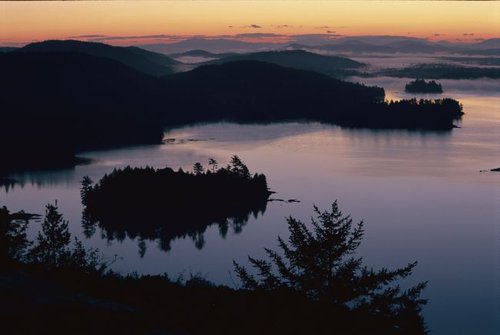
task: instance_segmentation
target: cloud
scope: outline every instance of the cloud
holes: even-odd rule
[[[73,39],[86,38],[99,38],[106,37],[106,35],[90,34],[88,35],[82,35],[68,36],[67,38]]]
[[[314,28],[317,29],[322,30],[325,29],[329,29],[332,27],[328,26],[324,25],[325,26],[319,26]]]
[[[233,37],[238,38],[265,38],[282,37],[286,37],[286,35],[271,33],[243,33],[239,34],[233,35]]]
[[[153,40],[172,41],[176,41],[181,40],[187,37],[179,35],[161,34],[156,34],[154,35],[123,35],[119,36],[99,35],[87,35],[69,36],[68,38],[84,40],[90,42],[100,42],[104,43],[111,42],[127,41],[138,40]]]
[[[94,39],[114,40],[118,40],[137,39],[169,39],[174,38],[175,40],[178,36],[177,35],[157,34],[155,35],[135,35],[115,36],[105,36],[96,38]]]
[[[463,33],[463,36],[474,36],[474,33]]]
[[[262,26],[255,24],[249,24],[251,25],[247,25],[240,27],[243,28],[258,29],[262,28]]]

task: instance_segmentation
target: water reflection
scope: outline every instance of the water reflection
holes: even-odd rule
[[[122,216],[112,217],[107,217],[100,220],[93,220],[90,215],[85,209],[82,215],[82,225],[84,234],[87,238],[91,238],[96,232],[96,227],[100,228],[101,238],[110,241],[116,240],[122,242],[127,239],[138,239],[138,251],[141,258],[145,256],[147,248],[145,240],[157,241],[160,249],[166,252],[171,251],[171,242],[177,239],[190,238],[198,250],[202,249],[205,245],[204,233],[211,225],[216,225],[222,238],[226,238],[230,230],[233,234],[238,234],[242,232],[244,227],[252,216],[256,219],[265,213],[267,205],[267,200],[253,204],[249,209],[238,208],[228,215],[224,215],[218,219],[214,221],[207,217],[204,219],[199,215],[192,216],[188,215],[184,216],[175,215],[169,216],[168,211],[163,218],[151,213],[143,213],[141,217],[126,217]]]
[[[77,157],[75,165],[70,166],[66,165],[58,168],[53,167],[49,169],[35,170],[29,170],[12,173],[8,177],[0,178],[0,190],[4,189],[6,193],[8,193],[18,188],[22,189],[28,186],[39,189],[46,187],[65,186],[71,185],[76,178],[78,178],[76,171],[77,167],[82,166],[88,166],[94,164],[95,160],[89,158]]]

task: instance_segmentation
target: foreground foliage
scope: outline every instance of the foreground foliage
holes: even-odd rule
[[[278,239],[280,252],[265,248],[269,261],[249,257],[249,261],[257,273],[256,277],[236,262],[235,269],[245,288],[255,292],[280,292],[287,294],[302,296],[309,301],[323,304],[329,311],[349,311],[375,321],[376,327],[387,327],[386,332],[409,332],[419,328],[424,331],[421,308],[427,301],[419,297],[427,283],[421,283],[403,292],[396,283],[401,279],[409,277],[417,263],[410,263],[406,267],[394,270],[382,269],[377,271],[363,265],[362,258],[354,256],[363,236],[363,222],[354,225],[351,217],[342,213],[335,201],[330,211],[320,211],[317,207],[313,208],[317,218],[311,221],[312,231],[303,223],[291,217],[287,220],[290,233],[288,243],[280,237]]]
[[[361,266],[361,260],[350,256],[359,245],[362,234],[362,224],[353,227],[351,219],[342,215],[334,203],[331,213],[317,210],[318,220],[312,232],[297,220],[289,219],[291,236],[289,245],[280,239],[285,256],[267,250],[272,259],[279,267],[278,273],[271,275],[271,263],[252,259],[252,263],[260,270],[260,279],[254,278],[239,265],[236,269],[247,289],[236,290],[222,286],[217,286],[199,276],[192,276],[187,280],[172,280],[166,276],[124,276],[105,270],[107,263],[94,257],[96,250],[86,250],[78,243],[72,245],[68,225],[54,205],[48,205],[41,232],[31,248],[21,229],[18,238],[23,243],[12,243],[20,253],[15,266],[0,266],[0,309],[7,311],[0,315],[3,330],[9,333],[41,333],[104,334],[115,333],[138,334],[152,333],[209,334],[425,334],[425,329],[419,307],[425,302],[418,297],[424,283],[401,294],[398,288],[387,285],[397,278],[408,276],[415,265],[411,264],[403,269],[374,271]],[[0,221],[8,227],[12,223],[5,208],[0,211]],[[14,237],[16,229],[2,230],[2,237],[7,230]]]

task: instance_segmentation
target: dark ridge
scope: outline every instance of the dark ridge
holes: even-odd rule
[[[170,54],[169,56],[173,58],[184,57],[193,57],[212,58],[220,58],[233,56],[238,54],[234,53],[214,53],[199,49],[194,49],[196,50],[192,50],[181,53]]]
[[[19,49],[15,47],[0,47],[0,53],[4,53],[11,52]]]
[[[113,171],[110,175],[105,175],[94,187],[88,178],[82,182],[82,201],[84,205],[85,231],[92,231],[92,226],[98,223],[105,233],[108,239],[122,239],[126,237],[155,240],[159,240],[162,249],[168,251],[172,240],[182,237],[189,236],[194,240],[197,247],[202,248],[204,244],[203,234],[207,227],[213,224],[218,224],[221,235],[225,237],[231,225],[235,233],[240,232],[252,213],[255,216],[265,211],[268,198],[270,195],[265,176],[260,174],[251,175],[248,169],[237,156],[233,156],[231,164],[224,168],[216,168],[216,162],[206,172],[200,163],[195,164],[193,173],[173,170],[169,168],[155,170],[151,168],[127,168]]]
[[[423,79],[417,79],[405,85],[405,91],[411,93],[443,93],[443,90],[441,84],[437,83],[433,80],[427,82]]]
[[[491,49],[473,50],[467,50],[462,52],[463,54],[474,55],[494,56],[500,56],[500,48],[493,48]]]
[[[242,122],[267,122],[283,120],[297,120],[302,119],[332,121],[340,111],[353,111],[362,104],[368,105],[380,102],[384,99],[384,89],[377,87],[367,87],[360,84],[348,83],[319,73],[282,67],[274,64],[254,61],[240,61],[218,65],[202,66],[190,72],[180,73],[166,78],[170,90],[176,98],[176,108],[183,110],[182,117],[191,117],[183,122],[197,122],[223,120]],[[191,99],[194,95],[198,99]]]
[[[336,56],[326,56],[309,52],[302,50],[286,50],[284,51],[272,51],[238,55],[233,55],[209,62],[212,64],[219,64],[238,61],[255,61],[266,62],[286,67],[317,72],[337,76],[342,76],[353,75],[355,69],[365,66],[366,65],[348,58]]]
[[[459,57],[455,56],[453,57],[442,57],[441,59],[445,60],[446,61],[457,62],[465,64],[470,64],[488,66],[500,66],[500,57],[471,57],[473,56],[465,57]]]
[[[178,62],[167,56],[162,54],[149,51],[136,47],[121,47],[113,46],[101,43],[77,41],[78,40],[51,40],[42,42],[32,43],[18,50],[18,52],[44,52],[57,53],[62,52],[81,53],[92,56],[108,58],[117,61],[143,73],[155,76],[161,76],[173,73],[172,69]]]
[[[439,64],[422,64],[400,69],[391,69],[380,71],[375,75],[390,76],[404,78],[406,77],[411,78],[444,79],[466,79],[489,78],[496,79],[500,78],[500,68],[491,67],[487,68],[483,67],[468,67],[455,65]]]
[[[109,59],[71,53],[15,53],[0,54],[0,71],[2,78],[0,85],[0,101],[2,101],[0,131],[0,150],[6,159],[2,162],[0,170],[17,169],[23,167],[42,167],[46,165],[73,164],[75,152],[85,149],[136,144],[159,143],[163,135],[163,128],[159,122],[158,102],[160,94],[159,87],[159,80],[136,71],[120,63]]]
[[[189,72],[177,74],[166,78],[171,92],[175,92],[175,110],[182,110],[183,122],[200,122],[224,120],[239,122],[265,122],[295,120],[313,120],[333,123],[349,127],[419,129],[448,130],[454,128],[453,121],[462,115],[462,107],[457,101],[450,99],[431,101],[404,100],[390,103],[384,102],[384,89],[379,87],[367,87],[360,84],[348,83],[319,73],[282,67],[273,64],[253,61],[241,61],[219,65],[203,66]]]

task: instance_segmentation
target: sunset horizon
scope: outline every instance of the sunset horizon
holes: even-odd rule
[[[250,42],[280,42],[293,41],[295,36],[316,35],[326,40],[357,36],[399,36],[458,43],[471,43],[500,37],[500,2],[453,1],[434,1],[428,2],[368,1],[340,1],[166,1],[52,2],[0,2],[0,46],[20,46],[38,41],[58,39],[70,39],[93,40],[115,45],[135,45],[153,43],[169,43],[192,38],[221,38],[238,39]]]

